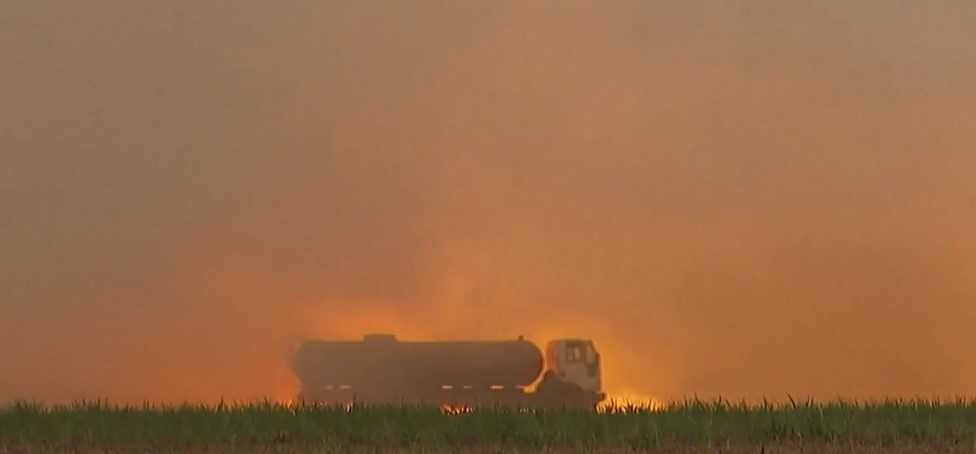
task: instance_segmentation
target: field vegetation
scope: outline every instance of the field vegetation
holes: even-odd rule
[[[563,409],[523,411],[500,408],[484,408],[460,412],[420,406],[343,406],[285,405],[270,403],[167,406],[163,405],[117,406],[101,402],[86,402],[62,407],[20,403],[0,409],[0,452],[223,452],[229,449],[235,452],[623,452],[643,451],[682,452],[888,452],[976,452],[976,401],[937,402],[924,400],[872,402],[813,402],[751,405],[720,400],[710,402],[691,400],[658,407],[611,406],[599,412]]]

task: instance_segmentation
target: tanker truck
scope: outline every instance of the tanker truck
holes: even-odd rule
[[[354,402],[369,404],[423,404],[443,406],[470,407],[485,405],[527,408],[565,407],[593,408],[606,397],[602,390],[600,357],[592,341],[583,339],[562,339],[549,342],[544,353],[533,343],[524,339],[489,341],[451,341],[429,342],[401,341],[389,334],[366,335],[361,341],[334,341],[316,340],[303,342],[292,356],[292,369],[301,385],[298,401],[332,404]]]

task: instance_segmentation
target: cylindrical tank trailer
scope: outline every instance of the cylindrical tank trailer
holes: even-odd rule
[[[292,357],[292,368],[301,384],[300,400],[318,402],[423,403],[439,405],[475,405],[479,404],[528,406],[594,406],[604,398],[601,385],[599,356],[591,341],[575,339],[555,340],[547,345],[545,357],[537,345],[525,340],[417,342],[401,342],[392,335],[366,335],[362,341],[309,341],[302,344]]]

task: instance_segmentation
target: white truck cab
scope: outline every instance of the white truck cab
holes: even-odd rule
[[[550,341],[547,345],[545,353],[546,368],[563,382],[573,384],[580,387],[583,392],[602,394],[602,386],[600,356],[591,340],[579,339],[561,339]]]

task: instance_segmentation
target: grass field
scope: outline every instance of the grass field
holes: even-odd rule
[[[112,406],[100,402],[51,407],[22,403],[0,409],[0,452],[228,452],[374,452],[628,452],[639,451],[687,452],[976,452],[976,402],[895,401],[868,403],[817,403],[749,405],[725,402],[686,401],[659,408],[613,407],[598,413],[579,410],[554,410],[523,412],[501,409],[481,409],[461,414],[447,414],[439,408],[407,407],[355,407],[291,406],[266,403],[257,404],[205,406]]]

